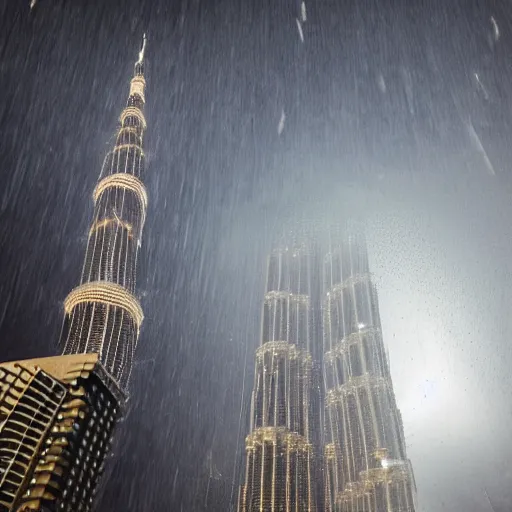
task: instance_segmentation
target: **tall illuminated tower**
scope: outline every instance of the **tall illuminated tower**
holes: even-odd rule
[[[327,512],[415,512],[415,485],[411,466],[407,458],[401,416],[396,403],[385,348],[383,343],[377,295],[369,270],[366,245],[363,235],[356,233],[339,237],[330,243],[330,250],[324,261],[324,378],[326,393],[326,430],[329,442],[325,447],[325,506]]]
[[[97,353],[101,362],[116,384],[122,388],[126,386],[132,369],[133,357],[143,316],[139,303],[135,296],[137,258],[147,206],[147,194],[141,179],[144,172],[144,154],[142,148],[142,139],[146,124],[143,113],[145,80],[143,76],[142,53],[141,59],[137,62],[126,107],[120,117],[121,125],[114,148],[105,159],[99,181],[93,193],[95,205],[94,218],[90,230],[80,285],[69,294],[65,301],[66,318],[62,337],[65,345],[64,354],[85,353]]]
[[[65,317],[62,335],[64,351],[62,356],[11,362],[0,364],[0,511],[78,512],[91,510],[93,498],[113,431],[122,411],[143,315],[135,293],[137,257],[147,206],[147,194],[142,181],[144,170],[143,135],[146,125],[143,113],[145,82],[143,72],[145,40],[134,70],[127,104],[120,117],[121,124],[115,145],[105,159],[102,171],[93,195],[95,206],[94,216],[90,231],[80,285],[69,294],[65,301]]]
[[[238,508],[240,512],[311,512],[315,510],[313,491],[315,486],[313,448],[311,440],[312,420],[312,359],[310,353],[310,255],[306,247],[293,247],[275,251],[270,257],[268,267],[267,289],[264,299],[261,343],[256,353],[255,376],[251,408],[251,431],[246,440],[246,458],[245,481],[240,491]]]

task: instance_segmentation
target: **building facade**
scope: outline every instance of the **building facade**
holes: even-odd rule
[[[371,279],[365,237],[354,229],[328,236],[328,241],[314,235],[315,241],[303,244],[297,249],[278,250],[270,257],[267,292],[264,300],[262,340],[256,355],[256,369],[251,411],[251,432],[246,439],[246,472],[239,499],[239,512],[307,512],[315,510],[330,512],[415,512],[415,485],[411,466],[407,458],[401,416],[395,400],[386,352],[382,337],[377,294]],[[315,393],[314,367],[323,367],[322,393]],[[290,440],[304,441],[300,445]]]
[[[406,455],[403,427],[393,390],[385,347],[383,343],[376,288],[372,283],[365,240],[361,233],[350,233],[333,240],[324,259],[323,276],[323,303],[325,414],[327,440],[324,453],[325,469],[325,510],[331,512],[414,512],[415,486],[411,467]]]
[[[142,181],[144,174],[144,158],[142,140],[146,124],[143,113],[145,81],[143,72],[145,39],[135,67],[126,108],[122,111],[115,145],[105,159],[100,178],[94,191],[95,211],[90,231],[80,285],[72,291],[64,301],[65,317],[62,333],[63,352],[61,356],[11,362],[0,364],[0,511],[78,512],[91,510],[94,495],[115,426],[121,415],[143,315],[141,307],[135,295],[137,258],[147,206],[147,193]]]
[[[306,247],[299,246],[275,251],[268,260],[267,290],[264,299],[261,343],[256,353],[255,376],[251,408],[251,431],[246,440],[246,459],[245,482],[240,489],[239,502],[239,512],[299,511],[310,512],[316,511],[314,497],[315,479],[313,446],[311,441],[313,413],[311,406],[312,390],[312,358],[310,354],[310,255]]]

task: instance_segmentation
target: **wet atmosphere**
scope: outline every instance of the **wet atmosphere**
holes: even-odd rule
[[[125,104],[142,36],[146,32],[146,178],[149,206],[140,255],[138,291],[145,315],[132,375],[126,419],[120,426],[97,501],[97,511],[235,511],[238,489],[244,478],[244,439],[249,429],[249,404],[254,368],[254,353],[259,343],[266,258],[275,235],[292,222],[320,225],[355,218],[365,221],[371,269],[378,288],[384,341],[387,347],[397,402],[403,417],[407,452],[414,468],[420,512],[504,512],[512,509],[511,383],[512,219],[512,5],[507,1],[306,0],[304,13],[299,0],[134,0],[99,2],[79,0],[0,1],[0,245],[0,350],[1,361],[58,354],[64,298],[79,281],[92,211],[92,195],[104,156],[115,140],[117,118]]]

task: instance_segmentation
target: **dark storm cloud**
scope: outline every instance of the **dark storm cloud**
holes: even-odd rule
[[[146,315],[133,377],[129,414],[118,434],[117,455],[109,466],[110,480],[101,494],[98,511],[227,510],[240,481],[254,353],[258,338],[264,259],[274,231],[295,212],[330,221],[363,214],[367,217],[372,264],[378,282],[385,341],[388,345],[394,382],[419,491],[420,511],[490,511],[486,489],[496,512],[510,510],[510,390],[511,231],[510,129],[512,20],[509,4],[457,0],[420,2],[309,0],[302,42],[295,23],[301,6],[294,0],[256,2],[229,0],[91,2],[87,1],[39,0],[32,11],[20,2],[0,3],[1,166],[0,213],[0,335],[3,360],[49,354],[56,350],[63,298],[78,280],[91,210],[90,197],[124,100],[143,31],[147,31],[147,137],[149,208],[138,283]],[[490,176],[480,144],[497,175]],[[209,459],[217,470],[213,479]]]

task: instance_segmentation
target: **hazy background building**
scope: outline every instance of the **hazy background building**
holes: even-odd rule
[[[416,490],[411,467],[407,457],[402,419],[396,403],[389,367],[387,352],[383,341],[377,294],[370,272],[365,238],[363,232],[351,231],[330,237],[329,250],[323,261],[324,369],[327,443],[325,447],[326,510],[344,512],[369,511],[393,511],[414,512]]]
[[[313,363],[310,352],[311,340],[311,315],[310,304],[311,276],[310,251],[306,245],[292,245],[274,250],[270,257],[268,265],[267,289],[263,303],[261,344],[256,353],[255,377],[251,403],[251,431],[246,439],[246,465],[245,482],[240,491],[239,512],[276,510],[300,510],[306,512],[316,512],[314,491],[316,487],[315,457],[311,440],[316,413],[312,408]]]
[[[416,490],[411,466],[406,454],[403,425],[394,395],[386,350],[383,342],[376,288],[372,281],[363,226],[353,222],[345,228],[328,228],[319,221],[307,227],[295,227],[300,234],[288,233],[281,248],[273,251],[269,259],[267,285],[262,316],[262,344],[256,353],[255,378],[251,406],[251,432],[246,439],[245,483],[241,489],[238,508],[242,511],[299,510],[325,510],[329,512],[415,512]],[[307,472],[301,471],[300,444],[301,434],[307,441]],[[314,367],[324,367],[319,391],[314,386]],[[296,349],[306,349],[308,367],[302,370],[302,353]]]
[[[210,452],[232,495],[213,511],[225,512],[237,497],[243,461],[244,440],[249,431],[249,408],[256,350],[260,343],[260,308],[267,284],[263,262],[272,249],[271,231],[283,222],[283,212],[311,211],[319,201],[338,222],[356,211],[365,213],[371,272],[379,291],[380,315],[396,397],[402,414],[408,454],[414,466],[420,512],[491,512],[484,487],[498,512],[509,512],[512,499],[510,426],[512,274],[509,270],[512,250],[512,147],[511,5],[502,1],[431,0],[427,2],[355,0],[308,1],[303,44],[295,22],[301,5],[296,1],[173,0],[39,0],[30,16],[28,2],[0,1],[0,78],[3,100],[0,104],[0,269],[0,332],[3,360],[25,359],[28,354],[56,354],[62,318],[54,313],[80,278],[92,213],[87,205],[116,119],[124,106],[123,91],[133,66],[126,53],[145,30],[149,38],[145,72],[152,93],[147,95],[146,160],[153,171],[147,175],[149,207],[140,255],[138,287],[145,316],[132,377],[126,420],[117,426],[121,443],[111,464],[113,474],[98,501],[98,511],[192,510],[199,494],[203,504],[209,479],[199,479]],[[491,177],[468,127],[468,116],[497,173]],[[283,131],[277,135],[283,107],[286,115]],[[488,100],[475,78],[477,73],[488,94]],[[494,16],[499,30],[498,41],[490,17]]]

